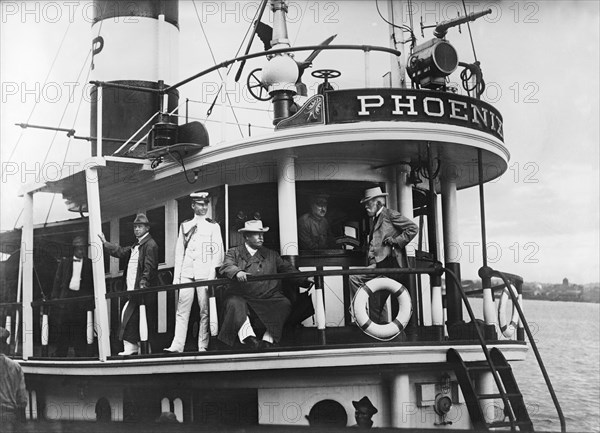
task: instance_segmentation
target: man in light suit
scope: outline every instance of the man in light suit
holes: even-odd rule
[[[371,229],[369,239],[368,258],[368,268],[403,268],[408,267],[408,262],[405,247],[418,234],[418,226],[398,212],[385,207],[385,198],[388,194],[382,192],[380,187],[366,189],[365,195],[361,202],[371,220]],[[370,299],[370,317],[374,322],[379,323],[386,321],[387,313],[385,306],[389,293],[382,291],[374,294]],[[366,275],[352,275],[349,280],[352,300],[360,287],[373,277]],[[406,279],[401,277],[394,277],[406,285]]]
[[[209,192],[195,192],[190,195],[192,202],[191,206],[195,214],[193,219],[185,221],[181,224],[175,252],[174,277],[173,284],[179,284],[188,282],[215,279],[216,275],[216,269],[222,265],[224,254],[224,248],[219,224],[207,217],[210,201]],[[176,353],[183,353],[187,333],[189,316],[194,298],[194,287],[180,289],[176,315],[175,336],[169,348],[164,349],[165,352]],[[207,286],[196,286],[196,291],[200,312],[200,322],[198,340],[198,351],[207,351],[209,341],[209,312]]]
[[[86,257],[88,244],[82,236],[77,236],[72,240],[73,253],[72,257],[63,257],[60,261],[55,275],[51,299],[66,299],[94,294],[92,270],[92,261]],[[56,356],[61,357],[67,357],[69,346],[73,346],[76,357],[87,356],[87,310],[93,310],[93,301],[78,301],[73,303],[66,303],[56,307],[57,323],[58,330]]]

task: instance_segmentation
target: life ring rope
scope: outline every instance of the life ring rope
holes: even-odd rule
[[[381,341],[387,341],[391,340],[403,332],[409,320],[412,313],[412,302],[408,291],[401,283],[386,277],[373,279],[363,284],[356,293],[352,302],[352,307],[351,311],[355,321],[361,330],[370,336]],[[398,315],[391,322],[384,324],[378,324],[372,321],[368,315],[367,308],[370,298],[377,292],[384,290],[389,291],[391,295],[397,298],[399,305]]]

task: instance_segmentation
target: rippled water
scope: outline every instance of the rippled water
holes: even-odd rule
[[[524,308],[526,316],[566,419],[567,432],[600,432],[600,304],[525,300]],[[536,431],[560,431],[559,419],[532,350],[529,350],[526,361],[513,364],[513,369],[533,421]],[[473,307],[477,312],[479,299],[474,301]]]

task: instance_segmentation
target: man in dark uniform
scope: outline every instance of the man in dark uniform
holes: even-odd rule
[[[62,258],[56,271],[51,298],[56,299],[66,299],[94,294],[92,270],[92,261],[86,257],[88,244],[82,236],[77,236],[72,240],[73,256]],[[80,302],[68,303],[54,307],[57,318],[56,324],[58,329],[56,356],[61,357],[67,357],[69,346],[74,348],[75,356],[87,356],[87,311],[93,311],[93,300]]]
[[[159,260],[159,252],[157,244],[149,233],[150,223],[145,214],[138,214],[133,223],[134,233],[137,239],[136,243],[132,246],[124,247],[108,242],[103,233],[98,235],[108,253],[114,257],[127,259],[128,263],[123,275],[124,284],[127,291],[146,288],[157,284],[157,272]],[[118,355],[130,355],[137,354],[139,350],[140,335],[139,330],[139,300],[133,297],[125,305],[122,315],[121,326],[119,332],[119,339],[123,340],[124,350]]]
[[[227,251],[220,273],[229,278],[235,280],[240,284],[230,286],[225,303],[225,311],[223,323],[218,338],[227,345],[233,346],[237,339],[249,349],[267,348],[278,344],[281,338],[283,326],[291,310],[291,304],[287,297],[283,294],[281,280],[271,280],[248,282],[247,277],[281,273],[298,272],[289,262],[282,259],[278,253],[263,247],[263,234],[270,229],[263,226],[261,220],[251,220],[246,222],[244,228],[238,230],[244,235],[245,243]],[[251,318],[255,317],[266,330],[262,336],[262,342],[257,338]],[[302,279],[294,282],[303,286],[309,286],[311,281]]]

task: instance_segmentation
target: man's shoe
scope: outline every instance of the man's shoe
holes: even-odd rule
[[[244,339],[242,343],[247,348],[251,350],[256,350],[260,348],[261,344],[259,340],[254,336],[249,336]]]
[[[263,340],[259,343],[261,343],[261,348],[267,349],[272,348],[277,346],[277,343],[270,342],[268,341]]]
[[[163,351],[165,353],[182,353],[182,351],[180,350],[175,349],[175,348],[170,347],[168,348],[164,348]]]
[[[131,343],[127,341],[123,341],[124,347],[124,351],[118,353],[119,356],[124,356],[137,355],[139,351],[139,347],[138,344]]]

